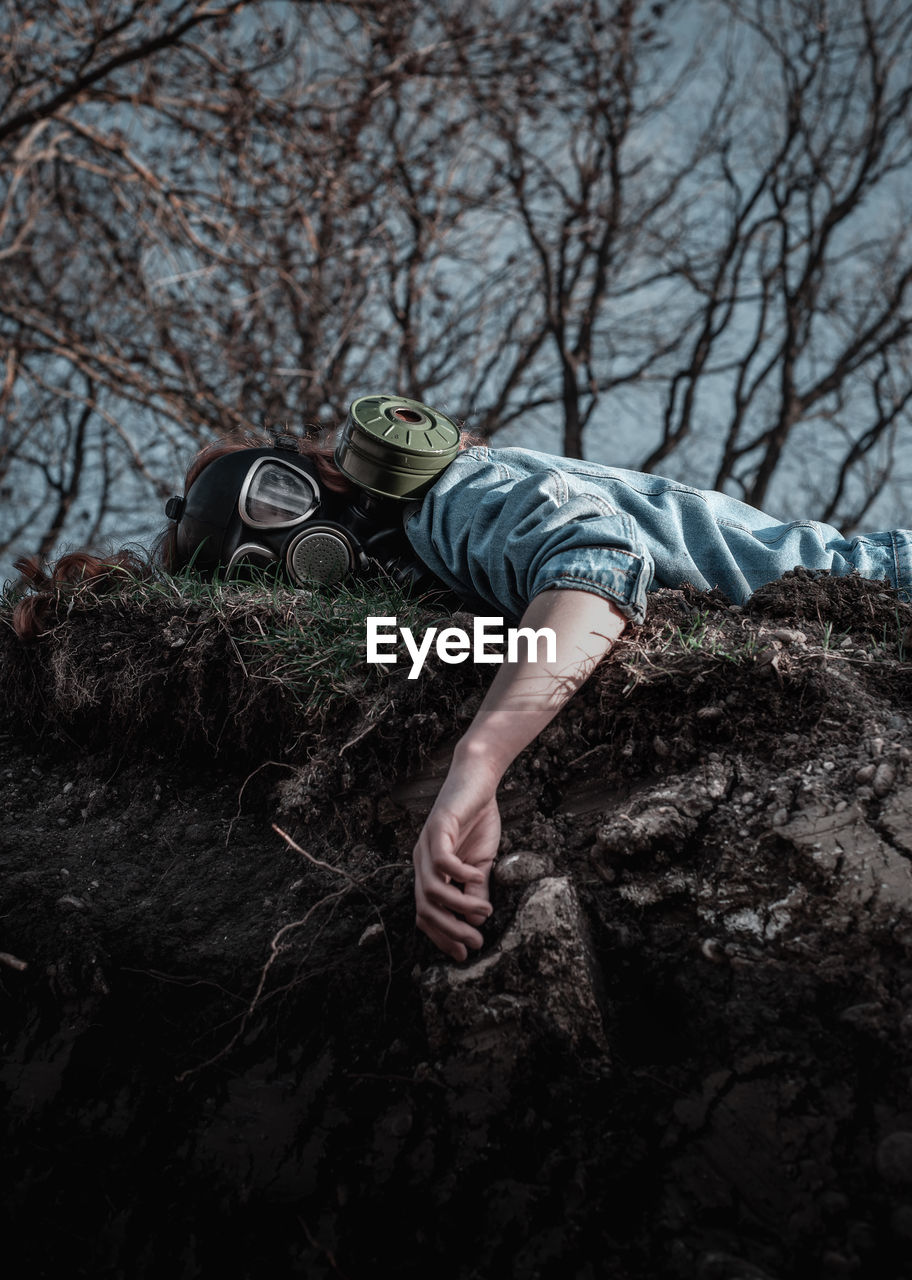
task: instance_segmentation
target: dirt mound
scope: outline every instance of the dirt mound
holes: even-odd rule
[[[403,1275],[791,1280],[908,1276],[912,1244],[912,779],[912,682],[905,650],[912,612],[879,584],[791,575],[738,609],[696,592],[657,592],[646,626],[627,636],[585,689],[509,773],[501,795],[505,830],[486,949],[464,967],[443,962],[413,929],[409,852],[453,741],[478,705],[487,671],[432,663],[415,682],[400,669],[314,669],[312,689],[334,690],[320,702],[279,664],[259,666],[263,605],[109,600],[74,609],[33,647],[3,636],[2,865],[6,1238],[21,1238],[27,1271],[44,1276],[365,1276],[384,1263]],[[302,625],[300,600],[271,603],[288,635]]]

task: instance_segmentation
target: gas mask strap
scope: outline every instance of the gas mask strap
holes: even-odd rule
[[[278,451],[285,452],[290,452],[300,456],[299,443],[297,437],[290,434],[279,428],[269,428],[269,433],[272,438],[272,447]]]

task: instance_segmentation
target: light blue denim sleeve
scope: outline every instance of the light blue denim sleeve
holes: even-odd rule
[[[612,602],[632,621],[643,621],[647,590],[653,575],[653,560],[630,516],[616,509],[604,498],[557,468],[537,469],[525,474],[491,459],[485,450],[471,450],[457,459],[405,523],[406,532],[417,553],[435,574],[476,609],[481,605],[499,615],[519,619],[532,598],[552,587],[587,591]]]

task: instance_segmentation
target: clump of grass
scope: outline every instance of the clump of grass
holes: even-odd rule
[[[697,611],[687,626],[667,624],[668,637],[668,644],[674,644],[684,650],[702,650],[706,641],[709,619],[708,613],[704,611]]]
[[[245,639],[245,652],[251,656],[251,676],[281,682],[287,692],[307,713],[325,712],[334,700],[362,696],[367,678],[389,679],[390,669],[384,664],[368,665],[366,659],[367,620],[371,617],[394,617],[398,626],[409,626],[415,632],[430,624],[435,614],[432,599],[411,596],[388,579],[354,579],[329,591],[295,592],[291,601],[252,616],[253,625]]]
[[[123,572],[101,589],[90,581],[66,585],[47,605],[38,642],[26,646],[11,636],[12,610],[23,592],[8,587],[0,600],[0,623],[7,623],[0,672],[0,687],[11,715],[30,715],[38,727],[80,722],[88,735],[105,723],[137,738],[160,719],[169,719],[168,733],[191,741],[296,740],[303,733],[312,736],[340,716],[355,734],[379,721],[394,702],[404,709],[420,699],[420,689],[399,687],[404,664],[390,667],[366,662],[367,619],[372,616],[392,617],[415,632],[451,614],[443,599],[412,597],[387,578],[356,579],[327,590],[295,590],[268,575],[245,583],[196,576]]]
[[[900,609],[896,609],[894,622],[884,621],[880,646],[887,656],[896,656],[901,663],[912,661],[912,626],[900,615]]]
[[[765,646],[753,628],[745,632],[720,626],[710,611],[698,611],[685,623],[666,620],[657,631],[626,649],[623,664],[628,678],[623,691],[625,695],[645,681],[672,676],[707,661],[738,666],[751,666]]]
[[[697,612],[687,625],[667,622],[649,646],[649,652],[654,655],[664,655],[670,658],[683,656],[706,655],[740,664],[751,661],[763,647],[753,629],[746,635],[733,636],[720,626],[712,624],[709,613]]]
[[[850,638],[850,631],[846,629],[837,630],[832,622],[828,620],[823,623],[822,629],[821,646],[824,652],[829,652],[833,650],[837,650],[842,646],[844,641]]]

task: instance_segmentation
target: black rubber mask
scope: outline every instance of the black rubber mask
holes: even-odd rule
[[[170,498],[165,510],[177,523],[177,560],[205,574],[220,568],[226,577],[249,578],[251,572],[281,570],[295,587],[331,584],[376,562],[399,578],[414,576],[404,571],[415,561],[401,527],[402,505],[379,500],[359,491],[349,495],[337,495],[320,484],[314,463],[296,452],[278,447],[238,450],[216,459],[201,472],[184,499]]]

